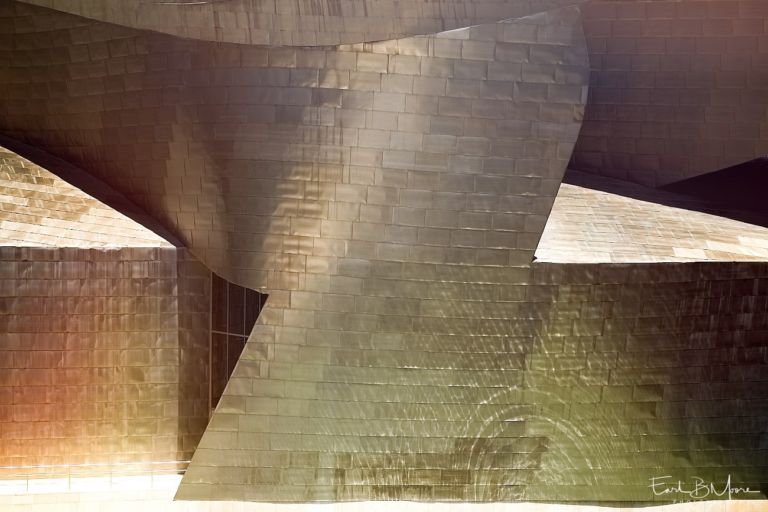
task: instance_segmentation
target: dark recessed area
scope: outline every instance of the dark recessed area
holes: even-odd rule
[[[211,371],[210,394],[211,398],[210,405],[213,410],[221,397],[225,387],[243,350],[260,312],[266,301],[267,295],[232,283],[212,273],[211,291],[211,330],[210,353]]]
[[[765,199],[765,193],[768,188],[768,156],[764,156],[745,163],[661,187],[662,190],[668,191],[700,199],[705,201],[722,216],[762,226],[768,227],[768,204]]]

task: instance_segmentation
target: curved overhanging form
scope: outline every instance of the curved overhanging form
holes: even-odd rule
[[[295,271],[296,280],[274,288],[179,488],[177,498],[267,501],[337,501],[379,499],[502,501],[522,498],[542,459],[534,445],[518,462],[531,470],[512,488],[492,455],[526,427],[526,415],[518,406],[526,340],[512,350],[503,350],[513,329],[516,305],[494,302],[505,285],[527,282],[532,255],[578,132],[585,93],[587,58],[577,10],[569,9],[423,37],[381,43],[370,50],[341,47],[333,59],[355,55],[358,69],[365,65],[366,77],[331,97],[326,119],[343,129],[337,138],[314,150],[297,144],[301,131],[271,128],[263,137],[281,137],[289,145],[245,144],[234,146],[253,158],[318,161],[339,153],[339,144],[352,144],[348,177],[326,164],[320,172],[334,172],[338,182],[328,196],[329,219],[307,220],[283,197],[268,222],[302,236],[307,258]],[[297,168],[296,163],[270,175],[273,190],[298,190],[286,180]],[[266,235],[254,247],[275,246],[275,235]],[[402,56],[400,48],[419,55]],[[354,135],[344,130],[357,125]],[[538,435],[526,441],[541,443]]]
[[[128,27],[147,29],[193,39],[273,46],[330,46],[346,43],[374,42],[488,23],[570,5],[584,5],[587,36],[593,74],[590,104],[572,166],[581,170],[656,187],[746,162],[768,151],[768,100],[766,51],[768,34],[764,25],[765,7],[757,0],[661,0],[413,0],[398,2],[394,0],[336,0],[255,2],[251,0],[23,0],[30,3]]]
[[[73,160],[119,187],[178,232],[198,257],[220,274],[252,288],[267,288],[270,296],[178,494],[182,497],[282,500],[355,499],[370,495],[372,486],[326,484],[315,492],[309,482],[282,487],[265,484],[281,434],[303,428],[315,454],[332,452],[340,470],[352,453],[343,446],[357,428],[360,440],[378,420],[389,419],[407,429],[360,451],[360,457],[388,451],[406,456],[403,471],[419,467],[419,457],[407,459],[410,442],[429,443],[430,423],[400,420],[419,417],[419,397],[379,409],[381,403],[399,400],[402,385],[382,386],[380,398],[366,396],[370,386],[354,378],[375,352],[385,367],[412,362],[407,382],[427,384],[442,369],[466,367],[466,372],[449,371],[443,378],[460,384],[489,370],[516,383],[522,362],[519,352],[475,359],[459,348],[447,357],[431,356],[430,343],[453,342],[462,334],[484,354],[503,345],[510,312],[495,313],[489,323],[450,314],[453,308],[472,310],[497,294],[497,286],[524,280],[578,132],[586,95],[587,55],[576,9],[553,11],[526,18],[376,44],[323,49],[262,48],[188,41],[103,24],[17,5],[18,17],[35,16],[36,35],[22,30],[9,39],[35,66],[14,60],[7,74],[10,94],[2,103],[5,130]],[[318,380],[316,402],[328,410],[300,412],[312,419],[293,427],[281,426],[269,388],[282,386],[280,368]],[[471,459],[472,439],[491,439],[509,418],[492,420],[483,434],[484,411],[477,420],[450,416],[444,389],[433,397],[434,406],[445,410],[448,445],[424,452],[446,456],[440,467],[451,472],[450,443],[457,442],[462,465]],[[338,385],[325,386],[322,374],[337,369],[359,401],[360,414],[350,417]],[[49,30],[68,30],[69,38],[49,38],[76,59],[34,45],[46,31],[45,18],[54,19]],[[470,408],[496,394],[494,385],[465,389]],[[346,362],[330,356],[329,349],[346,345],[351,349]],[[498,485],[480,500],[512,499]],[[242,485],[241,479],[258,471],[266,476],[257,486]],[[342,437],[326,436],[315,430],[324,421]],[[298,478],[307,470],[289,461],[284,470]],[[387,488],[378,497],[410,495],[405,489]],[[72,40],[82,41],[86,53],[70,47]],[[240,435],[225,429],[244,423]],[[511,398],[503,393],[496,400],[508,405]],[[478,486],[466,482],[460,495]],[[424,428],[424,442],[414,438]]]
[[[489,266],[526,266],[532,257],[578,132],[586,91],[586,52],[576,10],[555,11],[519,20],[370,45],[320,49],[266,48],[192,41],[122,28],[17,3],[17,31],[6,40],[16,50],[4,77],[7,96],[0,101],[3,131],[76,163],[122,191],[175,232],[214,271],[248,287],[288,291],[305,285],[306,275],[336,273],[339,258]],[[36,48],[43,37],[55,48]]]
[[[48,170],[33,163],[6,148],[0,146],[0,246],[19,247],[120,248],[135,247],[150,248],[154,247],[173,248],[172,244],[148,229],[61,179]]]
[[[501,19],[517,18],[551,9],[582,3],[586,0],[372,0],[259,1],[243,0],[20,0],[28,3],[98,20],[134,28],[151,30],[181,37],[211,41],[278,46],[331,46],[340,44],[379,41],[416,35],[428,34],[475,25],[494,23]]]
[[[643,503],[675,500],[676,495],[654,494],[648,483],[662,474],[684,481],[692,475],[714,482],[731,481],[765,494],[765,454],[759,447],[766,393],[765,335],[768,268],[765,263],[561,264],[531,262],[581,125],[589,65],[578,10],[565,9],[424,36],[323,48],[269,47],[181,39],[11,2],[6,9],[0,129],[73,161],[123,191],[181,237],[208,266],[235,283],[226,285],[248,301],[243,285],[270,293],[178,492],[179,499],[267,501],[271,502],[377,500]],[[242,329],[231,353],[236,355],[246,334]],[[592,2],[644,6],[645,2]]]

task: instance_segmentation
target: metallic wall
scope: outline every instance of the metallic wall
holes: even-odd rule
[[[681,480],[695,475],[722,481],[729,471],[735,482],[765,491],[764,450],[760,450],[760,421],[765,393],[765,264],[619,265],[530,264],[578,133],[586,97],[587,50],[577,9],[566,9],[425,36],[324,48],[262,47],[188,40],[118,26],[12,2],[3,12],[0,130],[69,159],[128,194],[178,235],[207,266],[239,285],[267,290],[270,295],[179,489],[178,498],[278,501],[389,499],[488,501],[514,500],[632,502],[652,501],[648,480],[661,467]]]
[[[535,255],[537,262],[566,263],[648,263],[710,261],[766,261],[768,257],[768,230],[760,215],[745,216],[742,212],[743,196],[726,207],[688,195],[641,186],[630,182],[569,170],[557,196]],[[707,187],[708,191],[721,196],[726,184],[738,183],[731,175],[723,177],[719,188]],[[757,195],[763,191],[751,185]]]
[[[208,388],[210,272],[184,249],[176,247],[134,221],[43,168],[9,150],[0,147],[0,440],[0,479],[53,478],[178,470],[191,456],[208,421]],[[66,165],[49,157],[46,163],[62,171]],[[76,182],[77,172],[68,168],[67,177]],[[126,201],[111,191],[115,205]]]
[[[13,148],[22,148],[19,142],[4,138],[0,139],[0,178],[0,246],[35,247],[105,248],[116,247],[172,248],[172,243],[134,220],[130,208],[126,209],[127,215],[115,209],[125,205],[125,198],[112,193],[110,207],[71,183],[77,181],[83,184],[82,178],[92,178],[84,173],[69,166],[68,181],[14,152]],[[55,161],[48,155],[47,163],[61,170],[67,164],[60,160]],[[105,189],[101,183],[98,191],[92,190],[102,196]],[[35,150],[27,146],[25,150]]]
[[[560,7],[577,4],[586,0],[412,0],[404,2],[393,0],[360,1],[352,0],[279,1],[215,0],[192,2],[181,0],[35,0],[21,0],[28,3],[115,24],[165,33],[187,38],[224,42],[280,46],[323,46],[384,40],[415,35],[436,33],[457,28],[496,22],[501,19],[516,18]]]
[[[10,14],[14,30],[4,41],[10,63],[3,71],[3,130],[75,162],[126,193],[175,230],[203,261],[225,277],[249,287],[268,288],[270,299],[259,320],[280,339],[290,340],[285,351],[251,338],[244,352],[264,354],[273,361],[270,372],[298,357],[324,357],[314,346],[349,336],[363,344],[375,344],[375,332],[440,334],[448,327],[458,333],[485,332],[475,320],[443,318],[439,303],[421,299],[458,299],[496,283],[511,283],[525,275],[577,136],[586,96],[586,51],[576,10],[553,11],[528,18],[420,37],[330,49],[263,48],[190,41],[118,27],[15,3]],[[241,360],[224,396],[261,370]],[[210,439],[226,414],[213,417]],[[254,458],[254,471],[266,463]]]
[[[179,248],[132,248],[112,249],[1,247],[0,252],[0,326],[0,436],[0,478],[17,478],[23,475],[59,477],[78,472],[88,476],[141,470],[141,464],[128,467],[123,464],[189,460],[207,421],[207,387],[199,388],[208,361],[207,310],[200,310],[196,296],[205,295],[205,269]],[[71,467],[80,464],[98,464],[102,467]]]
[[[408,299],[380,289],[369,295],[302,294],[303,304],[291,306],[268,303],[254,332],[182,482],[176,498],[272,501],[417,500],[429,501],[533,501],[627,503],[675,500],[675,496],[653,496],[649,478],[670,475],[669,482],[690,482],[696,476],[721,487],[730,474],[734,486],[760,491],[739,498],[765,497],[768,488],[763,420],[768,389],[768,366],[765,359],[768,330],[768,265],[762,263],[534,264],[531,269],[502,269],[507,284],[473,282],[463,274],[435,265],[374,265],[372,275],[360,277],[364,289],[382,282],[411,282]],[[331,296],[339,314],[326,311]]]
[[[330,49],[269,48],[191,41],[124,28],[16,3],[6,24],[15,26],[3,43],[9,60],[0,77],[5,94],[0,103],[3,131],[75,163],[119,189],[177,234],[199,259],[223,277],[247,287],[283,291],[305,288],[310,275],[338,274],[338,258],[399,261],[518,266],[530,262],[577,135],[586,96],[586,52],[576,10],[556,11],[517,21],[475,27],[436,35]]]
[[[761,0],[693,1],[594,0],[585,5],[584,13],[592,70],[590,98],[583,129],[574,156],[574,168],[652,186],[659,186],[749,161],[768,152],[768,3]]]
[[[440,31],[522,16],[566,5],[583,5],[592,72],[592,88],[584,128],[572,162],[577,169],[657,187],[742,163],[768,152],[768,33],[765,24],[768,8],[763,0],[462,0],[439,2],[410,1],[396,5],[389,1],[360,3],[352,1],[250,3],[246,0],[213,1],[204,5],[179,5],[172,2],[153,3],[147,0],[111,0],[97,3],[85,0],[25,0],[31,3],[118,24],[206,40],[259,44],[307,46],[374,41]]]

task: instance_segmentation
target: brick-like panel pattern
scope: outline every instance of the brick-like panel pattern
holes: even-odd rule
[[[672,263],[643,265],[578,265],[534,264],[530,287],[526,287],[526,305],[521,305],[516,316],[533,320],[533,348],[527,357],[523,393],[535,411],[525,435],[535,432],[549,439],[541,470],[526,497],[537,500],[560,499],[642,502],[652,497],[649,478],[670,475],[670,481],[691,482],[696,475],[706,482],[718,482],[718,493],[730,474],[733,486],[760,491],[733,497],[764,498],[768,493],[763,418],[768,388],[767,330],[768,266],[764,263]],[[655,499],[677,501],[679,497],[666,495]]]
[[[21,0],[29,3],[120,25],[172,34],[181,37],[213,41],[276,46],[311,46],[378,41],[414,35],[427,34],[469,26],[496,22],[503,19],[516,18],[586,1],[584,0],[411,0],[406,1],[388,0],[363,1],[355,0],[272,1],[234,0],[215,0],[203,2],[191,2],[187,0],[98,0]]]
[[[208,288],[209,272],[179,248],[138,248],[102,249],[1,247],[0,258],[0,478],[15,478],[25,475],[100,474],[110,471],[126,471],[118,465],[128,463],[189,460],[207,421],[207,388],[189,381],[204,379],[207,364]],[[36,467],[32,466],[69,466],[78,464],[97,464],[101,467]]]
[[[590,98],[583,129],[574,155],[573,166],[579,169],[655,187],[743,163],[768,152],[768,13],[768,3],[762,0],[707,0],[701,1],[593,0],[583,7],[592,69]]]
[[[277,501],[410,500],[647,502],[653,499],[647,480],[661,470],[675,479],[703,478],[765,490],[765,451],[761,440],[766,390],[766,265],[720,264],[611,266],[529,265],[578,129],[587,64],[577,16],[568,11],[437,35],[330,49],[261,48],[182,41],[11,4],[12,34],[3,40],[8,64],[1,77],[8,96],[0,101],[3,129],[78,162],[125,190],[183,236],[208,265],[239,283],[268,289],[270,296],[179,489],[179,498]]]
[[[170,243],[151,231],[40,166],[35,164],[4,147],[0,146],[0,246],[105,248],[103,247],[172,247]]]
[[[331,49],[265,48],[184,40],[123,28],[18,3],[5,10],[14,29],[2,42],[7,61],[0,78],[7,93],[0,101],[1,130],[76,163],[127,194],[177,233],[200,259],[219,274],[248,287],[287,290],[317,288],[330,278],[329,290],[340,294],[360,288],[355,274],[368,272],[372,260],[499,266],[529,264],[578,133],[586,94],[586,49],[575,9],[422,37]]]
[[[414,345],[410,355],[397,349],[415,332],[418,344],[444,338],[470,340],[509,326],[451,314],[452,300],[482,308],[497,284],[523,281],[577,135],[586,96],[587,55],[577,10],[566,10],[428,36],[326,49],[261,48],[181,40],[139,32],[16,4],[14,26],[37,26],[39,31],[10,36],[11,62],[2,75],[10,93],[2,103],[4,130],[73,160],[128,193],[182,235],[195,253],[218,273],[240,284],[267,289],[270,298],[237,366],[180,490],[181,497],[264,500],[389,498],[451,499],[465,495],[466,483],[433,492],[431,483],[389,487],[388,464],[365,460],[360,467],[381,468],[381,491],[371,495],[371,486],[326,482],[307,495],[274,481],[273,457],[289,459],[286,477],[300,484],[314,483],[320,453],[402,456],[403,468],[418,472],[434,454],[447,479],[485,478],[483,471],[451,474],[445,458],[455,451],[464,465],[474,440],[507,436],[499,433],[480,434],[466,424],[488,389],[466,386],[485,365],[467,353],[454,363],[450,353],[442,356]],[[324,370],[332,345],[348,343],[360,365],[405,370],[429,385],[435,399],[387,394],[409,388],[378,387],[339,385],[308,392],[316,409],[299,412],[307,421],[291,426],[291,410],[276,410],[270,380],[300,361],[308,371]],[[512,489],[490,480],[485,500],[513,499]],[[493,356],[498,370],[522,369],[521,354]],[[281,444],[280,434],[305,432],[310,444]],[[453,401],[430,412],[418,412],[429,402]],[[436,421],[408,422],[424,413]],[[55,27],[62,37],[40,38]],[[315,436],[317,425],[335,435]],[[329,469],[347,467],[333,457]],[[451,381],[467,389],[440,388]],[[366,446],[344,448],[354,438]],[[358,345],[379,349],[356,352]],[[52,48],[35,48],[44,39]],[[538,464],[536,453],[526,464]]]
[[[768,486],[763,421],[768,390],[768,264],[726,263],[603,265],[536,264],[520,276],[508,269],[509,284],[479,284],[434,265],[420,265],[409,298],[382,295],[349,297],[302,293],[302,309],[268,303],[239,363],[179,490],[179,498],[273,501],[380,500],[535,501],[629,503],[676,500],[674,495],[653,497],[649,478],[670,475],[670,482],[692,482],[695,476],[723,485],[730,473],[733,486],[761,491],[740,498],[764,497]],[[413,276],[414,267],[389,268],[388,281]],[[372,289],[379,278],[364,277],[362,288]]]
[[[536,261],[558,263],[646,263],[708,261],[768,261],[768,228],[722,216],[731,214],[738,219],[732,210],[715,209],[710,202],[675,193],[641,186],[625,181],[569,170],[559,191],[536,252]]]
[[[178,337],[178,431],[177,436],[179,440],[178,450],[181,460],[190,460],[208,423],[210,416],[211,349],[210,345],[211,293],[211,271],[184,249],[177,249],[177,285]]]

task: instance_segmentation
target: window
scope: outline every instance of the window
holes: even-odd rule
[[[260,312],[266,301],[267,295],[236,285],[212,273],[211,294],[211,325],[209,362],[210,372],[210,407],[211,411],[215,408],[243,350]]]

